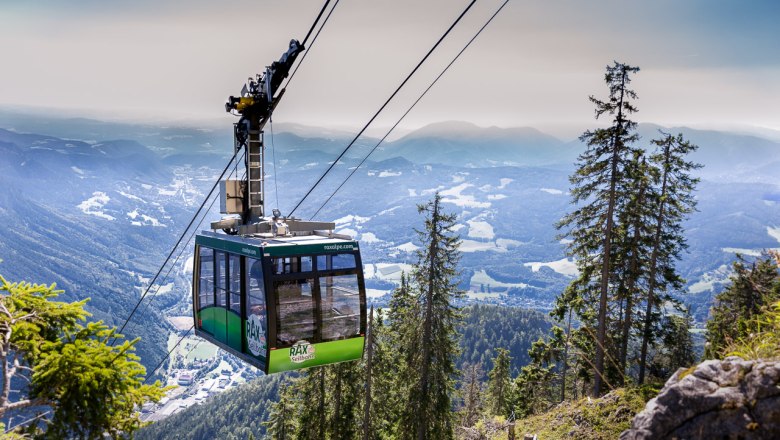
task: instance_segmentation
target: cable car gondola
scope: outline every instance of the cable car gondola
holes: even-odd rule
[[[325,364],[360,359],[362,355],[366,325],[365,290],[358,242],[350,239],[315,235],[268,238],[232,236],[204,231],[196,237],[193,299],[196,334],[244,360],[267,373],[272,373]]]
[[[257,81],[251,79],[238,98],[230,97],[225,109],[242,117],[234,126],[235,155],[244,148],[245,179],[220,181],[221,213],[233,215],[211,223],[211,231],[203,231],[196,236],[192,293],[195,334],[267,373],[272,373],[359,359],[363,353],[366,324],[366,300],[359,243],[347,236],[333,234],[335,223],[306,221],[284,217],[275,209],[272,217],[265,216],[263,128],[284,91],[275,92],[303,46],[293,39],[288,50],[278,62],[273,63]]]

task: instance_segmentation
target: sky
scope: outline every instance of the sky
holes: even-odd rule
[[[631,84],[638,95],[636,121],[664,124],[716,127],[756,126],[780,131],[780,1],[717,0],[512,0],[407,118],[403,126],[409,129],[444,120],[465,120],[484,126],[533,126],[554,132],[594,125],[594,113],[587,96],[605,97],[604,68],[615,60],[640,67]],[[247,78],[280,57],[292,37],[302,40],[324,2],[305,0],[253,0],[208,1],[138,0],[133,1],[83,0],[0,0],[0,107],[39,109],[112,120],[167,121],[196,124],[223,124],[235,119],[224,112],[224,100],[238,93]],[[362,127],[470,1],[464,0],[341,0],[307,57],[274,115],[274,121],[339,128]],[[390,126],[501,4],[502,0],[478,0],[466,16],[374,125]]]

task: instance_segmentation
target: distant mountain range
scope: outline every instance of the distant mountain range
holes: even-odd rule
[[[159,266],[233,151],[230,126],[216,130],[24,116],[0,111],[0,219],[6,227],[0,230],[0,273],[8,277],[43,282],[56,281],[77,297],[91,296],[95,316],[121,324],[147,280]],[[339,230],[361,239],[370,293],[379,302],[413,258],[417,240],[413,229],[420,226],[415,204],[427,202],[437,190],[444,196],[446,209],[457,214],[463,250],[461,287],[475,300],[545,309],[571,279],[574,264],[565,257],[553,225],[569,209],[568,176],[582,147],[581,142],[560,140],[532,128],[484,128],[461,122],[431,124],[383,145],[316,217],[337,222]],[[702,163],[699,208],[686,227],[691,247],[680,266],[690,290],[678,294],[694,306],[697,319],[705,319],[711,297],[722,287],[735,252],[755,253],[766,247],[780,247],[780,172],[780,143],[752,135],[641,124],[642,145],[646,145],[659,131],[680,132],[702,148],[691,158]],[[353,136],[347,131],[294,127],[295,134],[279,129],[272,135],[267,131],[268,206],[289,212]],[[138,322],[146,324],[129,330],[157,343],[168,326],[160,315],[188,314],[187,249],[167,286]],[[378,139],[362,138],[295,215],[308,219]],[[160,356],[162,344],[148,349]],[[220,217],[213,208],[207,219]]]

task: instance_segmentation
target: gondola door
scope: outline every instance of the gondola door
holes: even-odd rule
[[[263,260],[254,258],[244,257],[244,317],[244,347],[243,352],[253,358],[265,372],[268,355],[268,319],[269,321],[266,293],[266,286],[264,274]]]
[[[242,350],[243,324],[242,320],[241,293],[241,256],[236,254],[228,254],[228,284],[229,290],[227,298],[228,300],[228,306],[226,309],[226,337],[228,346],[240,354]]]
[[[227,255],[225,252],[215,251],[215,268],[216,282],[214,318],[215,327],[213,335],[220,343],[228,344],[227,331],[227,316],[228,312],[227,308],[229,291],[228,286],[228,276]]]

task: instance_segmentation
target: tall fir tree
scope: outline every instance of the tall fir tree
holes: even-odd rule
[[[294,386],[292,382],[286,382],[280,386],[279,396],[279,400],[273,403],[268,420],[262,423],[266,428],[266,438],[270,440],[286,440],[294,438],[295,430],[295,420],[296,403],[297,397],[294,391]]]
[[[403,376],[398,369],[399,363],[394,344],[395,340],[391,336],[389,327],[385,325],[383,312],[380,308],[373,317],[370,329],[372,352],[372,372],[371,401],[368,425],[363,427],[370,440],[389,439],[395,438],[396,424],[401,406],[407,404],[401,400],[403,388],[398,389],[403,380]]]
[[[326,367],[327,399],[327,438],[334,439],[347,439],[358,438],[360,415],[359,409],[363,395],[363,379],[359,362],[343,362]]]
[[[573,283],[578,295],[586,299],[580,304],[589,305],[584,309],[575,310],[585,326],[595,328],[595,352],[593,386],[593,395],[601,395],[604,380],[609,301],[615,297],[610,294],[611,270],[615,265],[612,247],[616,239],[614,231],[615,226],[616,208],[626,181],[626,164],[630,162],[637,149],[631,145],[637,141],[636,124],[629,116],[637,110],[632,101],[638,97],[629,87],[632,74],[638,72],[639,68],[616,62],[606,68],[605,81],[609,89],[609,98],[603,101],[591,95],[590,100],[595,106],[596,119],[606,114],[613,117],[610,127],[586,131],[579,139],[588,145],[586,151],[579,156],[576,171],[570,178],[572,203],[579,206],[559,222],[558,227],[567,231],[562,235],[572,240],[568,248],[568,255],[577,259],[580,276]],[[598,304],[594,311],[590,304]]]
[[[425,215],[424,229],[417,231],[422,247],[418,252],[418,261],[413,270],[412,277],[416,286],[420,308],[419,328],[417,334],[421,336],[414,364],[419,370],[418,383],[411,390],[409,407],[414,409],[414,429],[418,440],[454,438],[455,417],[451,409],[456,371],[455,359],[458,354],[458,337],[457,328],[462,318],[453,302],[464,294],[457,289],[457,265],[460,259],[459,238],[453,230],[456,223],[456,215],[444,213],[441,204],[441,196],[437,193],[429,203],[418,206],[418,212]]]
[[[396,374],[394,385],[395,393],[391,396],[397,398],[394,407],[394,420],[391,435],[400,439],[413,439],[416,434],[416,422],[417,418],[415,402],[411,401],[415,387],[419,381],[420,370],[417,361],[420,349],[421,305],[418,300],[416,288],[411,282],[410,277],[402,272],[399,285],[392,293],[389,305],[388,320],[388,345],[395,353],[395,358],[391,364]]]
[[[508,417],[511,411],[509,405],[510,383],[510,368],[511,358],[508,350],[501,348],[496,348],[496,355],[493,359],[493,368],[489,373],[489,377],[487,393],[488,405],[488,410],[490,414]]]
[[[693,320],[687,308],[682,315],[668,315],[663,318],[663,329],[661,349],[657,350],[652,357],[648,368],[650,375],[663,381],[680,368],[689,367],[696,362],[693,339],[690,331],[693,326]]]
[[[301,375],[292,383],[296,391],[298,403],[296,410],[296,430],[294,438],[305,440],[326,439],[326,424],[327,420],[325,375],[327,367],[322,366],[301,370]]]
[[[655,195],[653,184],[654,168],[648,164],[643,151],[635,151],[633,159],[626,167],[627,180],[626,197],[622,202],[618,222],[621,230],[618,247],[615,252],[618,262],[616,269],[619,278],[617,292],[620,314],[616,325],[617,334],[613,337],[621,343],[618,349],[618,360],[613,378],[618,384],[624,384],[626,378],[628,353],[635,321],[636,307],[643,298],[647,263],[649,258],[648,244],[652,231],[652,203],[649,203]]]
[[[675,266],[683,251],[687,249],[687,242],[684,235],[683,224],[689,214],[695,211],[696,203],[694,192],[699,179],[693,177],[692,172],[702,166],[687,159],[688,155],[696,151],[698,147],[685,140],[681,134],[674,136],[662,132],[662,138],[651,141],[657,148],[650,158],[650,162],[657,168],[656,177],[657,196],[653,202],[654,214],[654,225],[650,259],[647,265],[647,293],[642,334],[642,341],[639,362],[639,383],[644,383],[648,348],[651,343],[658,338],[658,329],[662,319],[661,312],[662,306],[670,301],[674,302],[670,291],[682,288],[684,283]]]

